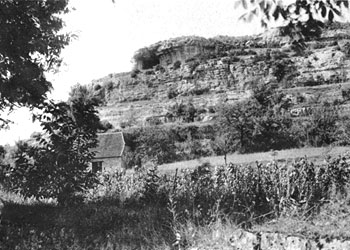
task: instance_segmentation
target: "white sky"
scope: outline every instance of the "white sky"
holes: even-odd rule
[[[55,87],[50,97],[55,99],[66,100],[71,86],[77,83],[84,84],[112,73],[130,71],[132,66],[131,59],[136,50],[162,40],[185,35],[195,35],[209,38],[218,35],[239,36],[262,32],[260,26],[257,22],[248,23],[238,22],[238,18],[241,14],[234,7],[235,0],[115,0],[114,4],[109,0],[70,0],[71,5],[77,9],[64,17],[66,21],[66,31],[70,31],[78,35],[78,39],[72,42],[62,53],[64,64],[61,68],[59,73],[54,75],[47,75]],[[15,121],[10,130],[0,130],[0,146],[8,143],[13,144],[16,140],[28,138],[33,131],[38,131],[40,126],[31,123],[31,117],[27,110],[23,109],[13,113],[10,118]]]

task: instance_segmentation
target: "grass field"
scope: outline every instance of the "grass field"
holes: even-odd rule
[[[272,160],[289,162],[293,161],[298,158],[306,157],[316,163],[321,163],[326,156],[337,156],[345,153],[349,151],[350,147],[319,147],[317,148],[311,147],[307,148],[291,149],[286,150],[274,151],[260,153],[244,154],[235,154],[227,155],[227,163],[240,164],[244,164],[255,163],[256,161],[263,162],[274,161]],[[225,164],[224,160],[224,156],[213,156],[211,157],[204,157],[199,159],[179,162],[172,163],[159,166],[159,171],[170,172],[174,171],[177,169],[192,169],[196,167],[201,163],[208,162],[212,165],[221,165]]]

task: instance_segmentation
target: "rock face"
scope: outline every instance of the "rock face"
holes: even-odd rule
[[[137,69],[142,70],[149,69],[158,64],[164,67],[166,67],[178,61],[184,63],[186,60],[200,56],[207,55],[215,55],[221,52],[226,50],[230,47],[233,47],[233,45],[227,44],[215,39],[206,39],[201,37],[191,36],[185,36],[187,37],[182,37],[159,42],[150,46],[146,48],[142,48],[135,53],[134,58]]]
[[[350,79],[350,25],[341,25],[337,24],[326,29],[321,38],[308,42],[308,48],[303,55],[298,55],[288,47],[287,38],[281,38],[276,30],[259,36],[235,38],[222,36],[208,39],[197,37],[182,37],[157,43],[137,51],[134,57],[136,69],[129,73],[111,74],[90,84],[91,89],[104,103],[99,110],[102,119],[108,119],[115,128],[150,123],[170,123],[175,121],[184,122],[183,118],[179,117],[179,108],[191,106],[195,111],[193,122],[207,122],[214,118],[216,107],[224,103],[241,100],[250,96],[251,88],[260,82],[276,82],[284,92],[289,95],[296,109],[306,109],[316,98],[318,102],[342,98],[342,91],[350,88],[346,82]],[[304,112],[293,111],[298,116]]]

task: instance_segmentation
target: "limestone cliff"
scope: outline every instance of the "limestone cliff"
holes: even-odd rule
[[[95,80],[90,84],[91,90],[104,101],[104,105],[98,108],[102,119],[109,120],[115,128],[144,124],[150,124],[171,123],[175,121],[184,122],[184,118],[179,117],[179,107],[190,105],[194,110],[194,116],[186,122],[204,122],[215,118],[215,107],[222,103],[235,101],[249,96],[251,87],[261,81],[277,82],[293,101],[296,109],[301,108],[316,98],[320,102],[325,99],[330,100],[341,98],[341,92],[350,88],[346,82],[350,79],[350,24],[335,24],[328,27],[320,38],[307,42],[307,48],[304,53],[300,55],[294,52],[288,44],[288,39],[279,35],[278,30],[273,30],[257,36],[239,38],[223,36],[207,39],[199,37],[182,37],[156,43],[136,52],[134,57],[135,67],[133,71],[127,73],[111,74],[101,79]]]

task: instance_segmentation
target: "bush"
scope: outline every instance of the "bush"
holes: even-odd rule
[[[343,51],[347,58],[349,58],[350,56],[350,42],[348,42],[343,46],[342,46],[341,50]]]
[[[197,85],[195,88],[190,91],[190,94],[193,95],[202,95],[209,92],[211,90],[209,89],[211,88],[207,87],[202,88],[202,87]]]
[[[170,88],[167,93],[168,98],[171,99],[172,99],[178,96],[179,95],[178,91],[174,88]]]
[[[175,70],[180,68],[181,66],[181,61],[176,61],[175,63],[174,61],[173,68],[174,70],[175,68]]]
[[[156,164],[160,164],[172,162],[177,159],[175,143],[173,136],[168,130],[158,127],[144,127],[134,131],[132,149],[135,155],[136,159],[140,158],[145,163],[151,161]]]
[[[131,78],[136,78],[137,76],[140,72],[141,71],[137,69],[133,69],[135,70],[132,70],[131,75],[130,74]]]
[[[96,91],[97,91],[101,89],[102,88],[101,85],[97,84],[96,85],[95,84],[93,88],[95,92]]]
[[[106,131],[113,128],[113,125],[107,120],[102,120],[100,123],[100,130]]]
[[[189,63],[194,61],[197,59],[195,58],[191,57],[193,58],[189,58],[185,60],[185,63]]]
[[[149,69],[145,71],[145,75],[154,75],[155,73],[153,69]]]
[[[105,97],[104,95],[104,91],[100,91],[103,89],[98,87],[97,86],[98,90],[93,90],[93,88],[85,85],[80,85],[79,83],[70,88],[72,89],[71,90],[69,94],[69,99],[67,99],[71,102],[76,101],[82,101],[88,103],[93,103],[96,105],[103,103]]]
[[[164,66],[163,68],[162,66],[158,64],[158,65],[155,66],[155,71],[160,71],[161,73],[165,72]]]
[[[196,68],[200,65],[200,62],[196,61],[192,61],[187,65],[189,65],[189,69],[190,73],[193,73]]]
[[[104,88],[109,92],[113,90],[114,86],[114,82],[112,81],[106,81],[108,82],[104,83]]]
[[[146,118],[146,123],[147,121],[148,125],[153,126],[159,125],[163,123],[161,119],[158,117],[150,117]]]

